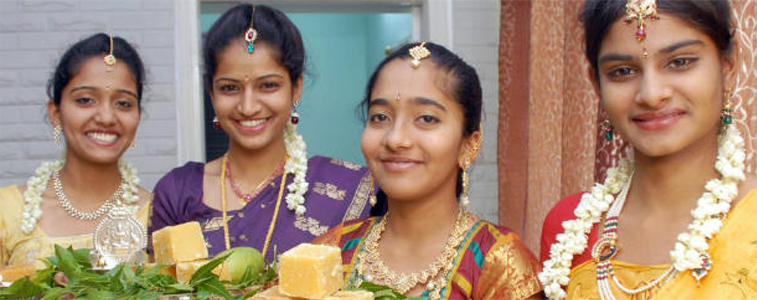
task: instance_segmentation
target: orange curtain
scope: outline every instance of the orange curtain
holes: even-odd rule
[[[518,232],[530,249],[538,253],[542,222],[545,216],[555,203],[565,196],[588,189],[593,183],[601,179],[613,155],[610,146],[603,142],[604,134],[599,126],[605,118],[588,77],[588,63],[584,56],[582,25],[578,18],[582,1],[520,0],[501,0],[499,60],[499,87],[498,160],[499,192],[499,222]],[[739,73],[734,91],[736,96],[734,122],[743,132],[747,141],[748,171],[755,172],[757,145],[757,51],[757,22],[753,21],[757,14],[757,5],[754,0],[732,2],[735,20],[739,27],[737,31]]]

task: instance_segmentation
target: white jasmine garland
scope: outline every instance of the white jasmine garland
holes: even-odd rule
[[[35,171],[34,175],[27,180],[27,188],[23,195],[25,203],[22,215],[21,228],[25,234],[29,234],[35,227],[42,214],[40,207],[42,200],[42,195],[46,188],[52,174],[62,169],[65,163],[65,159],[42,163]],[[140,181],[137,175],[137,170],[129,163],[119,159],[118,165],[120,173],[123,179],[120,188],[124,191],[118,205],[128,205],[134,211],[136,211],[136,204],[139,200],[138,191],[138,186]]]
[[[708,251],[708,239],[717,234],[722,226],[722,220],[730,209],[731,203],[738,194],[738,183],[744,179],[745,160],[744,141],[739,132],[734,126],[727,126],[718,139],[718,153],[715,168],[722,175],[722,179],[711,179],[705,186],[707,191],[697,201],[697,207],[690,212],[694,220],[688,227],[689,231],[680,234],[674,247],[670,253],[673,266],[678,272],[702,268],[702,255]],[[590,192],[583,195],[579,204],[574,212],[578,219],[565,221],[562,225],[565,231],[555,237],[557,242],[552,244],[550,250],[550,259],[544,262],[544,268],[538,275],[548,299],[565,299],[566,293],[562,287],[568,285],[573,256],[582,253],[587,246],[588,233],[610,206],[632,173],[631,167],[632,163],[631,158],[621,160],[618,167],[608,169],[604,183],[595,185]]]
[[[285,165],[285,172],[295,175],[292,182],[287,186],[288,192],[286,199],[287,208],[295,213],[299,216],[303,216],[306,211],[304,194],[307,192],[309,184],[306,180],[308,161],[306,150],[306,145],[301,135],[296,132],[296,126],[290,122],[287,122],[284,130],[284,137],[286,149],[289,157]]]

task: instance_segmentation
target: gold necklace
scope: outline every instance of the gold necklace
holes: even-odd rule
[[[227,203],[225,183],[226,179],[226,168],[228,157],[228,151],[223,157],[221,169],[221,187],[222,209],[222,213],[224,236],[224,240],[226,249],[230,249],[230,239],[227,214]],[[269,226],[267,234],[262,251],[262,256],[265,257],[275,226],[278,215],[285,185],[286,185],[287,172],[285,171],[283,174],[274,211],[271,222]]]
[[[457,248],[464,239],[469,225],[473,219],[472,215],[462,208],[460,208],[451,233],[442,252],[425,270],[409,273],[398,273],[388,268],[381,256],[379,250],[379,240],[386,227],[388,215],[384,216],[376,226],[371,230],[366,239],[364,250],[358,253],[358,261],[356,267],[357,272],[356,285],[359,286],[363,280],[374,283],[389,286],[403,294],[419,284],[426,283],[426,288],[429,292],[429,299],[441,299],[441,290],[446,286],[447,275],[454,267],[453,261],[457,255]]]

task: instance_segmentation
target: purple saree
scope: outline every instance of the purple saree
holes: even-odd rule
[[[307,211],[303,217],[297,217],[293,211],[288,210],[283,199],[266,257],[269,262],[273,259],[273,245],[281,253],[301,243],[310,241],[326,232],[332,227],[349,220],[364,218],[369,214],[370,208],[368,198],[372,189],[367,169],[359,165],[341,160],[318,156],[309,159],[306,179],[309,184],[309,189],[305,195]],[[204,163],[190,162],[183,166],[173,169],[158,182],[154,190],[153,209],[148,230],[150,234],[155,231],[164,227],[192,221],[199,221],[211,256],[225,250],[223,229],[222,212],[207,206],[203,201],[203,185]],[[262,250],[269,225],[272,218],[282,177],[278,177],[240,210],[228,211],[228,222],[231,247],[247,246]],[[292,181],[293,176],[288,176],[286,185]]]

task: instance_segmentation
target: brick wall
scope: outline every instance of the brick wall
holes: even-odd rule
[[[471,210],[479,216],[495,223],[498,221],[498,187],[496,153],[497,149],[496,136],[498,117],[498,54],[499,32],[499,1],[493,0],[453,0],[452,5],[452,26],[453,30],[452,41],[453,51],[459,55],[476,69],[482,84],[483,100],[483,118],[484,138],[481,152],[472,169],[470,176],[471,185],[470,190]]]
[[[142,57],[147,71],[147,83],[143,97],[144,112],[138,131],[137,148],[126,151],[126,159],[134,163],[139,171],[143,186],[150,190],[161,176],[177,164],[176,128],[174,48],[174,2],[170,0],[133,0],[111,1],[76,0],[0,0],[0,186],[24,183],[41,161],[54,159],[58,157],[62,147],[57,147],[52,140],[52,127],[46,119],[45,107],[47,100],[45,86],[59,58],[70,45],[97,32],[104,32],[123,37],[135,46]]]

